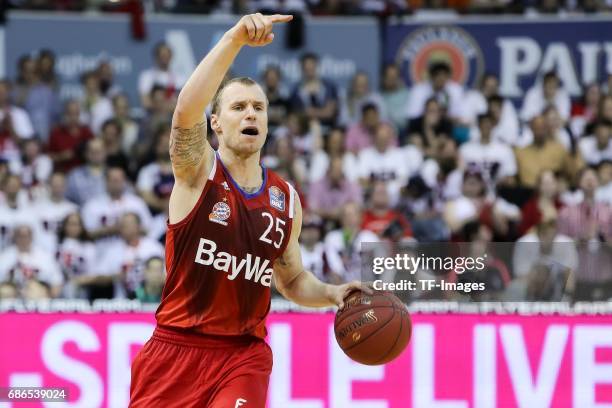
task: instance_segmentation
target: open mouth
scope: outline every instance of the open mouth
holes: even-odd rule
[[[252,126],[251,126],[243,128],[241,133],[245,135],[252,136],[258,136],[259,132],[257,128],[258,127]]]

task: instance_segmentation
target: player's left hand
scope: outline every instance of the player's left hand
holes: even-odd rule
[[[373,284],[370,282],[353,281],[344,284],[331,286],[330,300],[340,308],[344,307],[344,301],[348,296],[351,293],[355,291],[361,291],[365,293],[370,295],[374,293]]]

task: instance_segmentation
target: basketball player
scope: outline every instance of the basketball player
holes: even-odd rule
[[[292,16],[252,14],[245,16],[227,32],[197,67],[180,93],[173,117],[170,151],[176,181],[170,198],[166,253],[167,276],[160,305],[156,313],[157,326],[152,337],[138,354],[132,366],[131,407],[204,407],[209,408],[264,407],[272,361],[271,351],[264,341],[266,335],[265,320],[270,308],[272,278],[281,294],[298,304],[311,307],[342,306],[344,297],[357,288],[371,294],[370,286],[355,282],[336,286],[325,284],[303,269],[298,241],[302,220],[302,212],[298,196],[292,186],[273,172],[260,166],[260,152],[267,135],[267,100],[262,88],[249,78],[233,79],[218,89],[231,64],[243,46],[261,47],[274,41],[273,24],[291,21]],[[203,110],[212,101],[211,126],[219,140],[219,149],[215,153],[206,139],[207,128]]]

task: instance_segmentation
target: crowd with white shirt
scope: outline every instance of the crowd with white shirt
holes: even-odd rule
[[[317,55],[309,53],[301,57],[302,76],[296,84],[286,82],[279,67],[269,66],[259,79],[269,99],[270,130],[261,162],[294,184],[305,213],[301,242],[305,266],[326,282],[338,282],[361,278],[363,243],[384,243],[403,248],[423,242],[467,242],[471,251],[494,250],[496,241],[512,245],[512,256],[492,256],[486,273],[436,275],[446,279],[484,281],[491,286],[486,299],[612,299],[612,267],[604,261],[612,254],[612,96],[603,84],[585,84],[583,97],[571,99],[555,72],[545,72],[518,102],[501,96],[498,77],[487,73],[472,90],[453,80],[453,66],[439,59],[429,64],[427,81],[407,87],[397,64],[383,67],[378,90],[366,73],[356,72],[346,89],[319,74]],[[168,151],[171,117],[178,93],[186,79],[171,70],[172,48],[160,42],[152,52],[152,67],[142,72],[137,85],[139,100],[133,101],[114,83],[111,66],[106,62],[82,75],[82,97],[60,102],[51,52],[21,58],[16,79],[0,81],[0,282],[4,292],[23,297],[127,298],[158,302],[161,291],[168,198],[174,182]],[[211,144],[216,147],[216,137],[209,131]]]

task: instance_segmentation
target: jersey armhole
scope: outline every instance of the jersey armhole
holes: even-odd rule
[[[289,244],[291,238],[291,234],[293,231],[293,223],[295,220],[295,196],[297,193],[293,186],[288,181],[284,180],[288,187],[289,193],[288,218],[290,222],[289,225],[289,237],[284,241],[282,245],[279,249],[279,256],[282,256],[285,252]]]
[[[290,219],[294,218],[295,193],[296,195],[297,193],[291,183],[287,181],[285,181],[288,186],[289,190],[289,200],[288,215]]]
[[[187,223],[192,219],[199,208],[209,188],[211,183],[214,179],[217,169],[217,157],[213,152],[213,164],[211,170],[205,183],[198,199],[194,206],[190,211],[181,221],[174,223],[170,223],[168,217],[166,220],[166,224],[168,229],[175,229]]]

